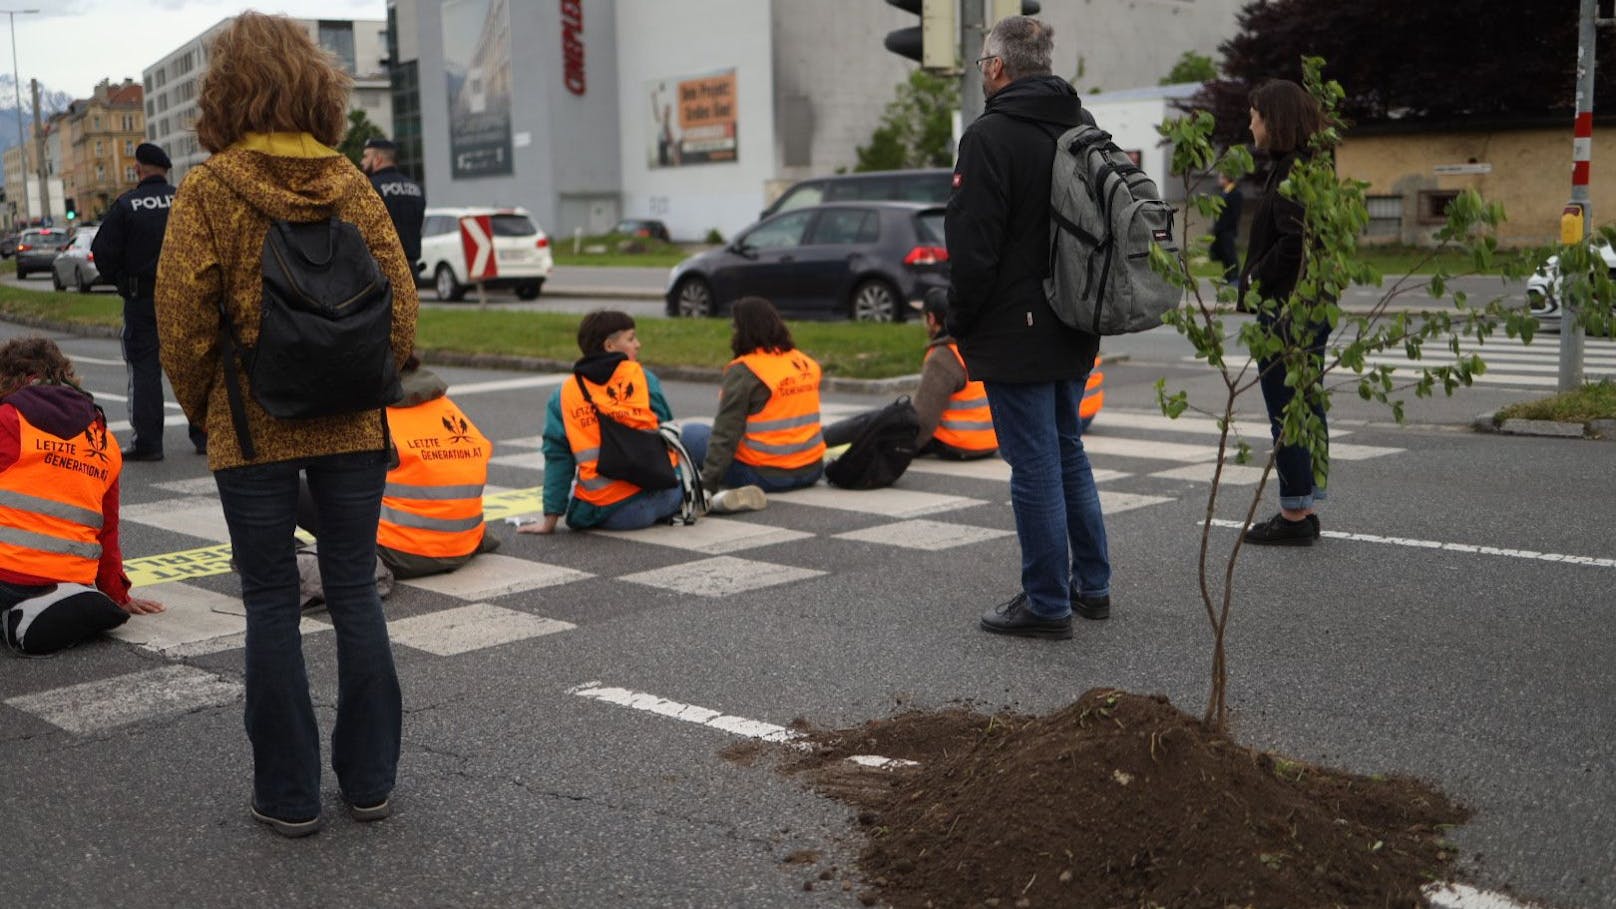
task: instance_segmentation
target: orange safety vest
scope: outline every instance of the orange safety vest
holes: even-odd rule
[[[597,468],[600,442],[600,432],[595,412],[579,387],[575,375],[561,386],[561,402],[563,421],[569,445],[576,463],[574,494],[578,499],[596,506],[607,506],[624,500],[642,490],[636,484],[600,475]],[[636,429],[655,431],[660,424],[657,416],[650,406],[649,384],[642,366],[635,361],[625,360],[618,364],[604,385],[582,379],[595,406],[619,422]],[[670,463],[677,465],[677,459],[670,450]]]
[[[998,446],[986,392],[982,382],[969,379],[967,370],[967,380],[964,386],[949,398],[933,436],[936,441],[957,451],[972,453],[981,453],[996,450]],[[955,343],[950,341],[944,345],[928,348],[925,358],[929,358],[945,346],[965,370],[965,363]]]
[[[1080,420],[1086,421],[1090,420],[1100,411],[1103,406],[1105,395],[1103,389],[1104,374],[1099,368],[1101,364],[1101,359],[1097,354],[1093,367],[1087,377],[1084,392],[1080,404]]]
[[[103,500],[121,471],[122,458],[119,446],[100,417],[81,434],[65,440],[35,427],[18,411],[20,448],[16,462],[0,473],[0,562],[9,570],[34,577],[94,586],[102,553]]]
[[[819,389],[822,369],[815,360],[800,350],[782,352],[756,351],[731,361],[729,365],[744,364],[769,390],[771,396],[760,411],[747,417],[745,433],[735,452],[735,460],[749,465],[793,470],[821,460],[826,447],[821,432]]]
[[[483,493],[493,446],[447,396],[441,396],[415,406],[386,408],[389,429],[399,456],[399,465],[388,472],[381,509],[377,543],[384,548],[429,558],[463,557],[477,550],[484,534]]]

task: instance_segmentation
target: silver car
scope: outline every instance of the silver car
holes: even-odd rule
[[[72,285],[81,293],[89,293],[94,285],[112,283],[103,279],[94,261],[91,245],[97,229],[92,226],[78,228],[71,241],[52,261],[52,283],[56,290],[61,291]]]

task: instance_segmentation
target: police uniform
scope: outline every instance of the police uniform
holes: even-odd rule
[[[384,202],[412,269],[417,268],[421,255],[421,237],[426,204],[422,187],[406,176],[392,164],[368,174],[373,186]],[[392,152],[397,146],[386,139],[372,139],[366,142],[366,147]]]
[[[160,460],[163,455],[163,387],[153,295],[154,282],[174,189],[165,175],[154,174],[143,178],[136,187],[119,197],[105,217],[91,244],[97,270],[117,287],[124,300],[122,343],[129,374],[129,408],[134,440],[123,455],[130,460]],[[162,148],[147,142],[136,148],[135,159],[142,164],[167,170],[172,164]],[[199,451],[205,449],[205,438],[197,427],[191,427],[191,438]]]

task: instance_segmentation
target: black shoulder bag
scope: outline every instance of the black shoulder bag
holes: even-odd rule
[[[609,478],[628,482],[646,490],[664,490],[679,486],[679,479],[668,457],[668,448],[659,432],[636,429],[619,422],[601,410],[594,402],[582,378],[575,375],[575,381],[596,415],[600,436],[597,472]]]

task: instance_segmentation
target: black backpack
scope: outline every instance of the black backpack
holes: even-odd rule
[[[890,486],[903,474],[917,453],[916,437],[919,431],[918,416],[909,396],[902,396],[872,415],[864,424],[843,454],[831,461],[825,468],[825,476],[828,483],[842,488],[867,490]]]
[[[227,393],[243,456],[250,460],[255,458],[235,369],[230,365],[238,354],[254,400],[276,419],[303,419],[381,409],[403,397],[391,343],[394,292],[356,225],[334,218],[315,222],[273,221],[262,248],[262,296],[260,330],[255,346],[240,345],[225,302],[221,300]]]

